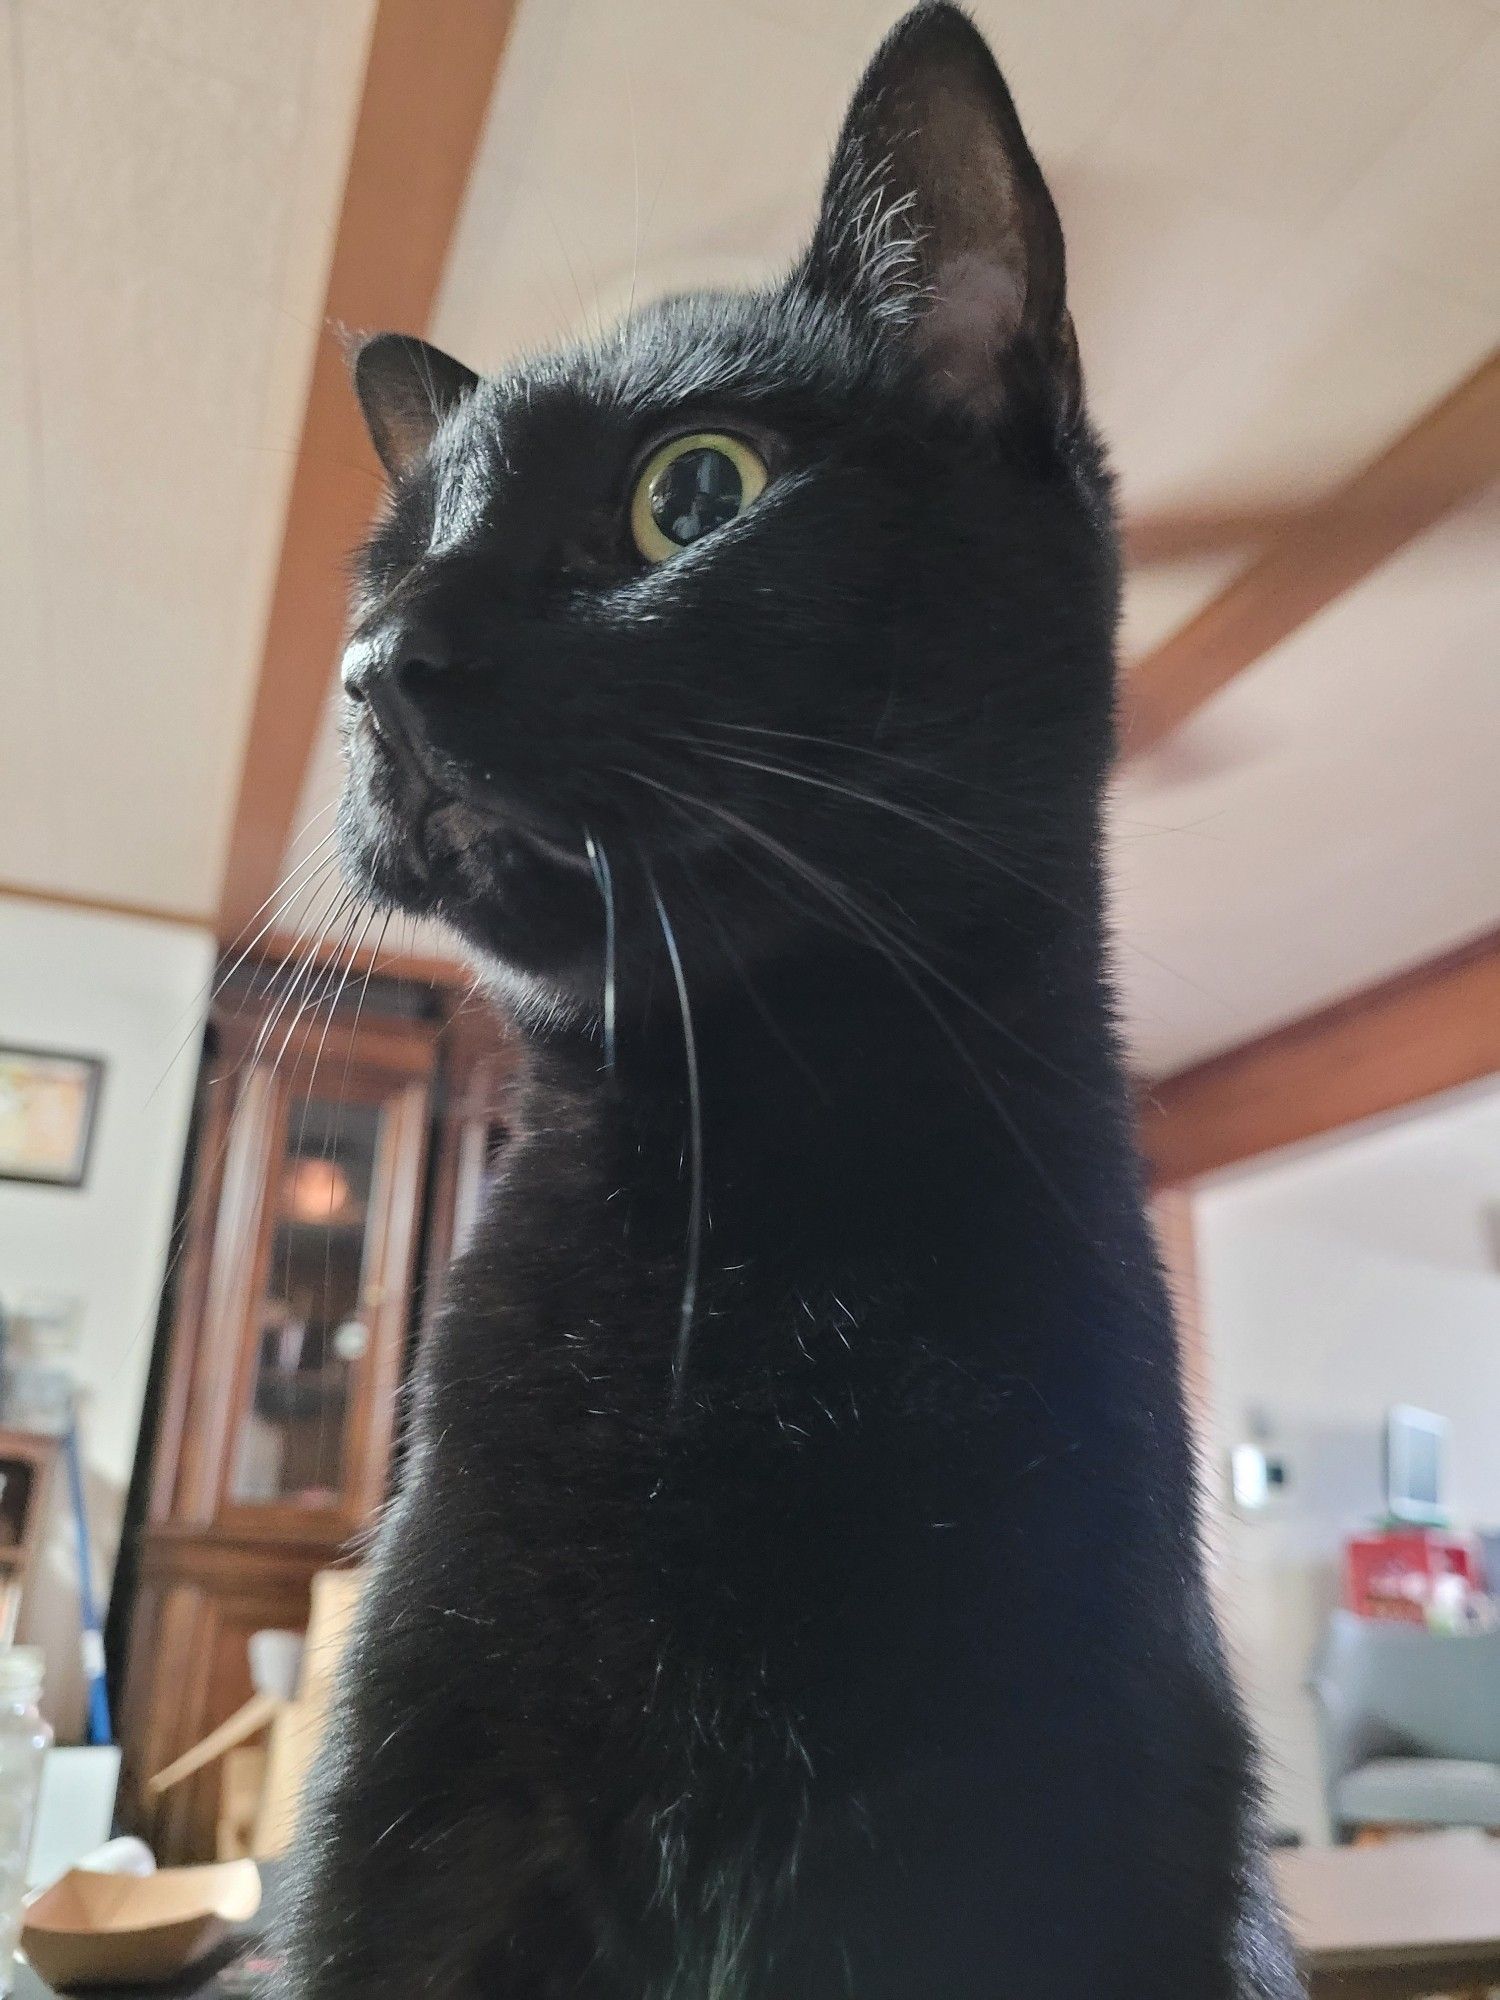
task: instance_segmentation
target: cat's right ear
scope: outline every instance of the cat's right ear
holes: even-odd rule
[[[417,466],[425,455],[443,418],[474,389],[480,377],[438,348],[414,337],[384,332],[362,341],[352,358],[353,383],[372,442],[391,480],[399,482]]]
[[[1012,98],[984,38],[960,6],[929,0],[901,18],[874,56],[855,94],[836,147],[811,248],[797,275],[798,283],[877,321],[888,337],[905,344],[935,402],[984,422],[1001,408],[1019,363],[1040,368],[1064,411],[1075,411],[1081,400],[1078,357],[1065,301],[1063,237],[1047,185],[1026,141]]]

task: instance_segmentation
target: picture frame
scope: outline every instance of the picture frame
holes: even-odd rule
[[[102,1059],[74,1052],[40,1049],[0,1042],[0,1179],[70,1189],[84,1186],[105,1068]]]

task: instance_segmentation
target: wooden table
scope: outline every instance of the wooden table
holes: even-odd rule
[[[1376,1846],[1286,1849],[1273,1856],[1276,1880],[1314,2000],[1413,2000],[1430,1994],[1483,1994],[1490,1984],[1500,1986],[1500,1841],[1465,1832],[1399,1838]]]

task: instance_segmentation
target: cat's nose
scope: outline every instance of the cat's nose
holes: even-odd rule
[[[378,709],[395,704],[419,714],[433,682],[447,671],[452,661],[451,650],[442,634],[425,621],[401,621],[355,637],[346,647],[341,664],[341,679],[345,692],[354,702],[369,703]]]

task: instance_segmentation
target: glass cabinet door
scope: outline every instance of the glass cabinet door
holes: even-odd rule
[[[185,1419],[180,1504],[238,1537],[341,1543],[367,1521],[384,1498],[397,1392],[410,1330],[411,1286],[423,1196],[432,1056],[431,1035],[366,1027],[356,1036],[337,1025],[327,1037],[314,1025],[286,1065],[249,1060],[236,1090],[200,1344]]]
[[[228,1498],[233,1504],[331,1508],[341,1503],[350,1422],[355,1409],[360,1371],[371,1344],[371,1237],[384,1114],[379,1103],[341,1100],[292,1094],[285,1104],[281,1142],[265,1190],[271,1211],[261,1279],[250,1335],[252,1350],[229,1467]]]

